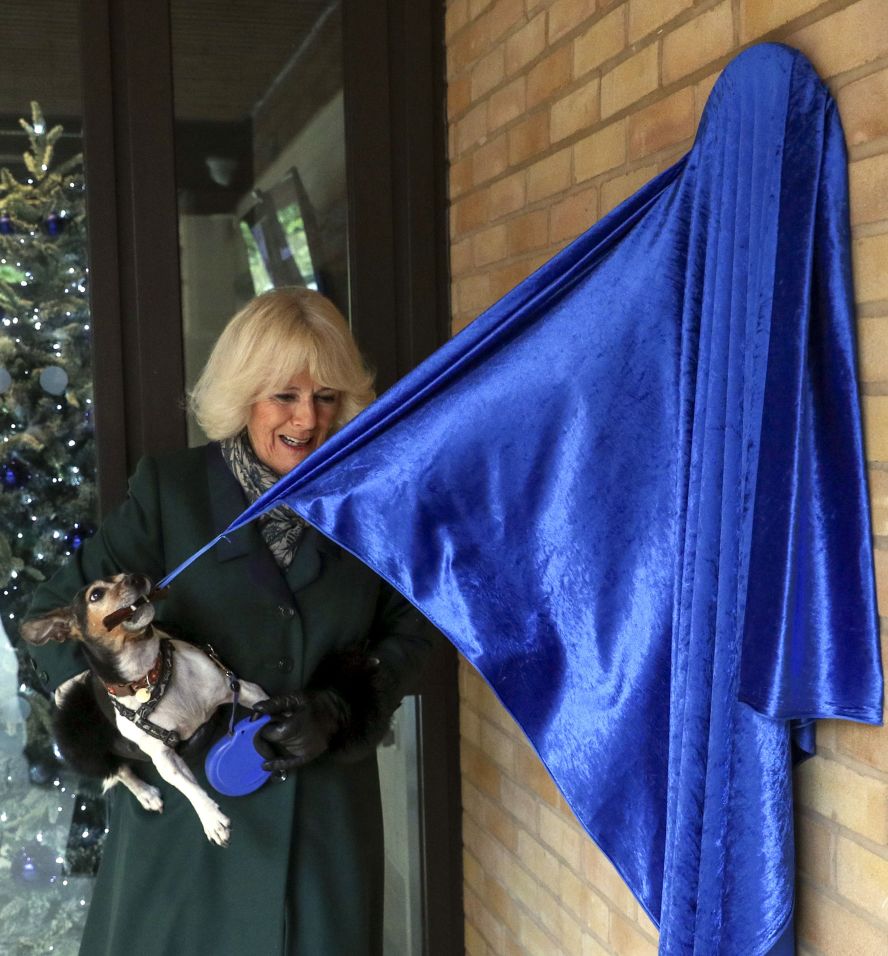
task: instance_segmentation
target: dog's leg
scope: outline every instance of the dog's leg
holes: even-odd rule
[[[159,790],[138,777],[128,765],[124,765],[113,776],[106,779],[103,784],[103,792],[105,792],[117,783],[121,783],[133,794],[144,809],[153,812],[163,812],[163,801]]]
[[[163,778],[182,793],[190,802],[198,815],[209,841],[221,846],[227,846],[230,838],[230,820],[200,786],[184,761],[172,750],[161,744],[161,749],[153,748],[150,755],[158,771]]]
[[[240,703],[246,707],[251,707],[259,701],[268,699],[268,695],[260,686],[250,682],[244,681],[240,681]]]

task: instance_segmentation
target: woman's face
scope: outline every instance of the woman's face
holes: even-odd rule
[[[253,449],[261,461],[279,475],[284,475],[301,462],[325,441],[334,423],[340,407],[340,393],[333,389],[318,385],[306,370],[292,377],[285,387],[267,398],[259,399],[251,406],[247,429]]]

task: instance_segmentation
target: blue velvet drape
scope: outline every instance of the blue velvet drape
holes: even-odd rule
[[[764,954],[781,938],[793,911],[792,740],[810,751],[814,717],[881,722],[882,687],[853,331],[845,150],[835,103],[803,55],[778,45],[747,49],[727,67],[711,94],[693,149],[497,303],[292,472],[244,515],[243,523],[280,500],[378,571],[424,612],[474,664],[521,726],[585,828],[614,864],[661,931],[661,954]]]

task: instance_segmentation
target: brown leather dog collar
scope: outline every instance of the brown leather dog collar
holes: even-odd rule
[[[126,683],[105,683],[105,687],[109,694],[115,697],[133,696],[141,689],[151,689],[156,685],[162,668],[162,652],[159,651],[152,668],[142,678]]]

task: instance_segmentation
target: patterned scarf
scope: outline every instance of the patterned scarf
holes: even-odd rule
[[[281,477],[258,459],[245,429],[233,437],[221,441],[221,450],[225,461],[246,494],[251,504]],[[305,522],[288,507],[282,505],[267,512],[257,519],[261,533],[279,567],[286,570],[292,562],[306,526]]]

